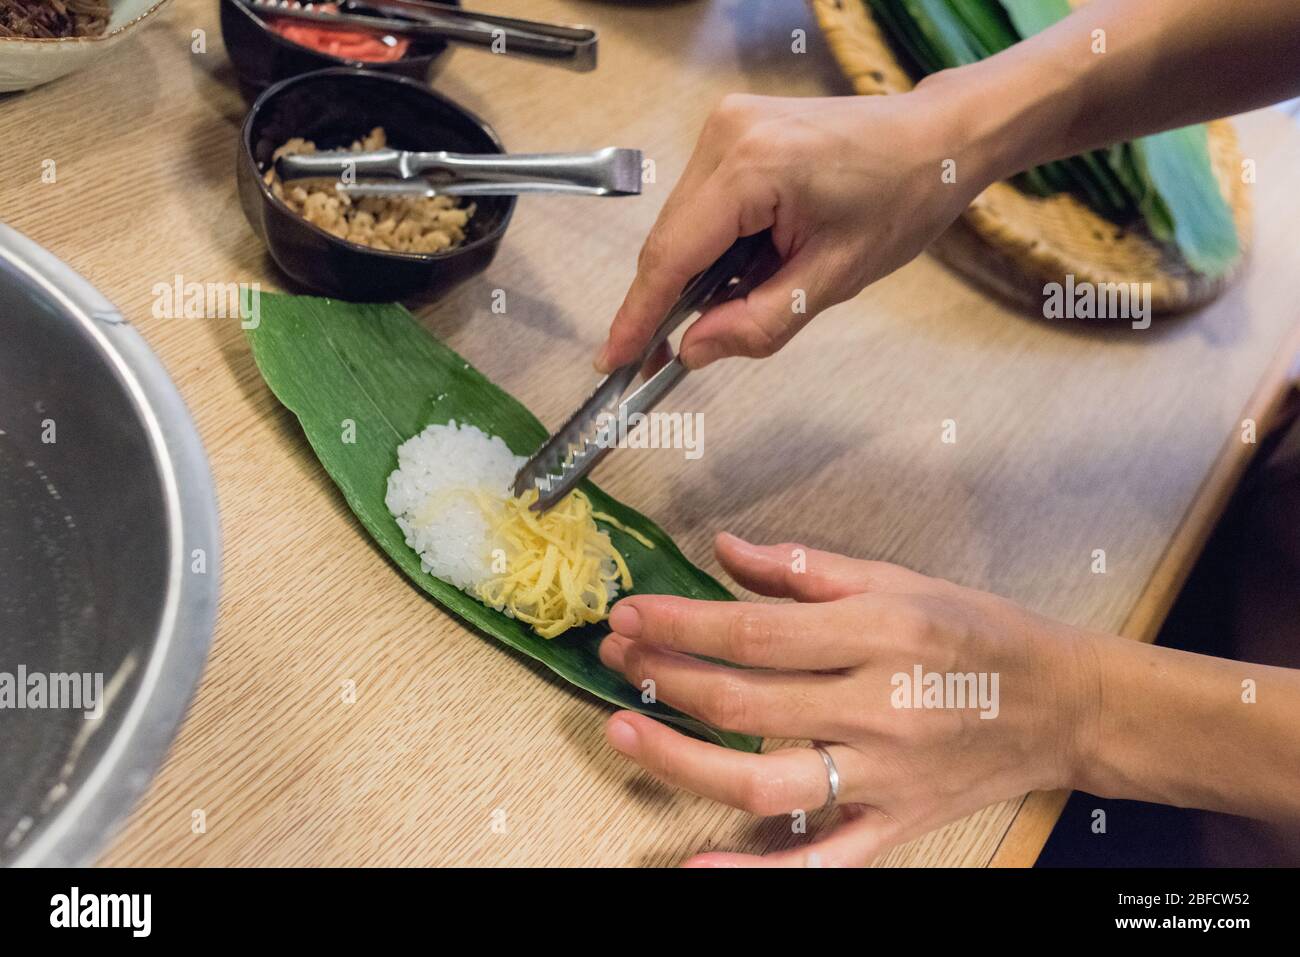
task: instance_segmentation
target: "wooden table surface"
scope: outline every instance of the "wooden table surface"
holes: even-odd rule
[[[211,0],[181,0],[90,72],[0,102],[5,161],[0,200],[4,218],[83,272],[133,320],[175,377],[208,447],[220,502],[225,550],[220,618],[208,669],[164,769],[101,861],[111,864],[671,864],[703,848],[768,850],[794,841],[784,818],[764,822],[656,784],[603,745],[604,706],[463,627],[420,594],[371,546],[285,412],[260,380],[236,320],[152,318],[155,283],[256,281],[275,289],[280,279],[240,212],[233,179],[236,132],[246,107],[234,87]],[[822,318],[772,361],[727,363],[686,381],[673,405],[705,414],[705,455],[694,462],[673,451],[623,452],[603,464],[597,480],[659,521],[697,563],[720,575],[708,543],[724,527],[759,541],[793,541],[898,563],[1004,594],[1057,619],[1149,637],[1248,451],[1234,437],[1244,410],[1276,393],[1300,296],[1296,249],[1300,134],[1277,110],[1241,119],[1244,154],[1257,162],[1255,254],[1244,280],[1210,309],[1142,331],[1043,322],[1000,306],[925,256]],[[582,76],[465,50],[451,54],[436,87],[489,119],[515,151],[638,146],[656,163],[657,181],[641,199],[599,201],[539,197],[523,200],[496,263],[422,315],[430,329],[554,425],[594,384],[588,361],[632,275],[636,253],[710,106],[728,90],[800,95],[847,92],[800,0],[724,0],[664,5],[493,0],[492,9],[597,25],[602,43],[600,71]],[[890,852],[883,863],[966,865],[1031,862],[1053,817],[1050,795],[1038,807],[1007,801]],[[808,53],[790,52],[793,30],[809,31]],[[940,442],[943,420],[957,420],[957,443]],[[1107,573],[1091,573],[1096,548],[1106,549]],[[495,289],[506,291],[507,314],[491,311]],[[57,182],[41,182],[44,160],[56,161]],[[357,702],[342,703],[343,681],[356,682]],[[195,29],[206,31],[206,53],[192,53]]]

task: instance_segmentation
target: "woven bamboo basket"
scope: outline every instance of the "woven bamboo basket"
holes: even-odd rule
[[[993,184],[976,198],[960,220],[931,247],[936,255],[970,280],[1027,306],[1042,307],[1044,285],[1073,275],[1076,283],[1150,283],[1152,312],[1167,313],[1187,310],[1214,299],[1240,272],[1250,241],[1251,209],[1235,133],[1228,121],[1215,121],[1208,125],[1211,160],[1221,191],[1231,207],[1243,252],[1227,275],[1211,279],[1192,270],[1173,247],[1156,242],[1142,226],[1123,228],[1099,216],[1070,194],[1034,197],[1005,182]],[[859,94],[876,95],[904,92],[913,86],[863,0],[809,0],[834,57]]]

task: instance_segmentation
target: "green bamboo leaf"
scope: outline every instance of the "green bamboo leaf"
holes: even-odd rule
[[[945,65],[938,54],[915,27],[914,23],[902,6],[900,0],[867,0],[875,17],[880,21],[888,38],[904,51],[915,67],[923,74],[940,71]]]
[[[1100,151],[1088,152],[1069,159],[1079,171],[1079,176],[1089,181],[1097,192],[1099,197],[1095,207],[1112,220],[1119,221],[1131,215],[1136,205],[1132,197],[1125,189],[1123,183],[1107,163],[1105,154]]]
[[[1049,27],[1069,14],[1071,10],[1068,0],[1000,0],[1000,4],[1007,14],[1022,39],[1026,39]]]
[[[1150,200],[1160,202],[1172,226],[1173,240],[1190,266],[1211,278],[1223,274],[1239,256],[1240,247],[1231,211],[1219,188],[1209,156],[1207,130],[1202,124],[1168,131],[1133,141],[1135,164],[1156,195]]]
[[[966,27],[944,0],[901,0],[901,6],[910,17],[917,30],[937,54],[946,68],[977,62],[981,58]]]
[[[1107,164],[1127,192],[1134,200],[1153,237],[1163,242],[1174,242],[1174,228],[1171,216],[1159,194],[1149,181],[1144,170],[1139,168],[1133,144],[1127,142],[1110,146],[1102,154]]]
[[[1042,197],[1046,197],[1058,191],[1048,183],[1041,168],[1033,168],[1016,175],[1011,180],[1018,188],[1025,192]]]
[[[384,503],[387,477],[396,466],[396,447],[428,425],[455,419],[501,437],[516,454],[531,454],[547,436],[547,430],[523,405],[485,378],[456,353],[430,336],[402,306],[345,303],[323,299],[262,293],[259,301],[258,324],[247,332],[256,364],[273,393],[298,419],[311,446],[358,519],[392,561],[440,605],[491,637],[548,667],[563,679],[614,705],[654,716],[702,738],[739,750],[758,751],[761,739],[713,728],[661,704],[644,704],[639,690],[601,664],[596,649],[609,629],[590,625],[547,641],[529,628],[425,572]],[[716,601],[734,598],[720,583],[688,561],[658,525],[586,482],[584,488],[596,510],[605,512],[654,543],[651,549],[617,528],[606,528],[634,576],[634,593],[662,593]],[[347,421],[355,442],[342,441]]]
[[[947,0],[948,4],[964,24],[977,43],[981,57],[990,56],[1015,44],[1020,38],[1004,10],[986,0]]]
[[[1140,198],[1146,187],[1134,165],[1131,144],[1127,143],[1119,143],[1111,146],[1100,152],[1108,166],[1130,196]]]

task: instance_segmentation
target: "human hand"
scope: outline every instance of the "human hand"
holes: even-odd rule
[[[652,681],[656,699],[725,729],[770,737],[811,739],[826,745],[840,775],[839,805],[846,820],[832,833],[808,845],[760,857],[712,852],[692,859],[690,865],[844,866],[865,864],[891,846],[996,802],[1034,790],[1069,787],[1091,747],[1097,724],[1097,670],[1091,634],[1038,616],[998,597],[880,562],[862,561],[792,545],[756,546],[722,534],[715,544],[720,562],[741,585],[761,594],[795,599],[795,604],[697,601],[673,596],[633,595],[614,606],[600,658],[639,688]],[[817,751],[789,747],[761,755],[741,753],[690,738],[648,717],[624,711],[610,717],[606,735],[612,745],[663,781],[763,817],[821,808],[828,795],[828,773]],[[916,667],[941,676],[976,675],[983,698],[964,708],[902,706],[902,685],[910,687]],[[691,655],[707,655],[753,668],[745,671],[701,661]]]
[[[960,176],[955,165],[966,138],[964,120],[954,114],[951,98],[931,95],[925,83],[909,93],[886,97],[781,98],[740,95],[727,96],[707,119],[690,161],[663,208],[642,249],[636,275],[595,364],[605,373],[636,358],[690,278],[713,263],[736,239],[770,227],[784,267],[746,297],[723,304],[697,320],[683,335],[679,354],[689,368],[699,368],[725,356],[769,357],[824,308],[855,296],[862,288],[912,259],[962,212],[971,200],[994,176],[982,161],[963,154]]]

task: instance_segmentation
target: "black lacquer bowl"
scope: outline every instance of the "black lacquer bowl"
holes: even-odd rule
[[[514,211],[515,196],[475,198],[476,211],[467,224],[465,241],[454,249],[436,254],[416,254],[379,250],[340,239],[300,217],[274,196],[262,178],[276,149],[294,136],[313,140],[320,150],[344,148],[379,125],[385,128],[389,145],[395,148],[480,153],[505,152],[494,131],[478,117],[416,81],[370,71],[338,67],[285,80],[263,92],[244,121],[237,161],[237,177],[241,204],[252,227],[267,246],[276,264],[295,282],[319,294],[356,301],[384,301],[441,295],[463,280],[483,270],[492,261]]]
[[[286,78],[335,67],[351,66],[409,78],[428,83],[441,67],[448,45],[438,40],[414,40],[405,56],[398,60],[385,63],[369,63],[347,60],[314,50],[288,40],[267,27],[257,14],[235,0],[220,0],[220,20],[224,46],[237,74],[242,94],[252,100],[265,88]],[[454,4],[458,0],[442,0]]]

